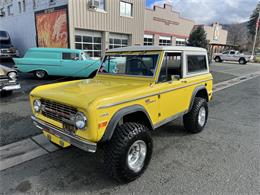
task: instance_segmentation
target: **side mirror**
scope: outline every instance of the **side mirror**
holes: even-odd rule
[[[79,57],[75,57],[74,60],[77,61],[79,60]]]
[[[172,81],[176,81],[180,80],[180,75],[171,75],[171,79]]]

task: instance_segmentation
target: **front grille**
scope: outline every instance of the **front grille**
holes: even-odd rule
[[[65,124],[72,126],[74,126],[74,119],[76,112],[77,114],[77,109],[70,106],[69,106],[59,103],[56,102],[43,99],[41,99],[42,107],[42,115],[46,117],[62,123]]]
[[[11,50],[7,49],[3,49],[0,51],[4,54],[12,53],[11,52]]]

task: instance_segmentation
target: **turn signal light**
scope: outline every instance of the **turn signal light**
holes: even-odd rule
[[[107,121],[103,122],[102,122],[98,124],[98,128],[100,129],[106,127],[108,123]]]

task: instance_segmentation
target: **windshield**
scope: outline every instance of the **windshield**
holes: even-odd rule
[[[99,70],[100,73],[105,74],[124,75],[128,75],[132,76],[136,75],[140,76],[153,77],[155,73],[157,63],[159,56],[159,54],[155,54],[135,55],[126,55],[122,54],[124,55],[107,55],[104,59],[102,64]]]

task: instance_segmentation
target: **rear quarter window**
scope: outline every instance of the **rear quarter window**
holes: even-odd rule
[[[206,71],[207,69],[207,65],[206,56],[204,55],[188,55],[187,58],[187,65],[188,73],[193,73]]]

